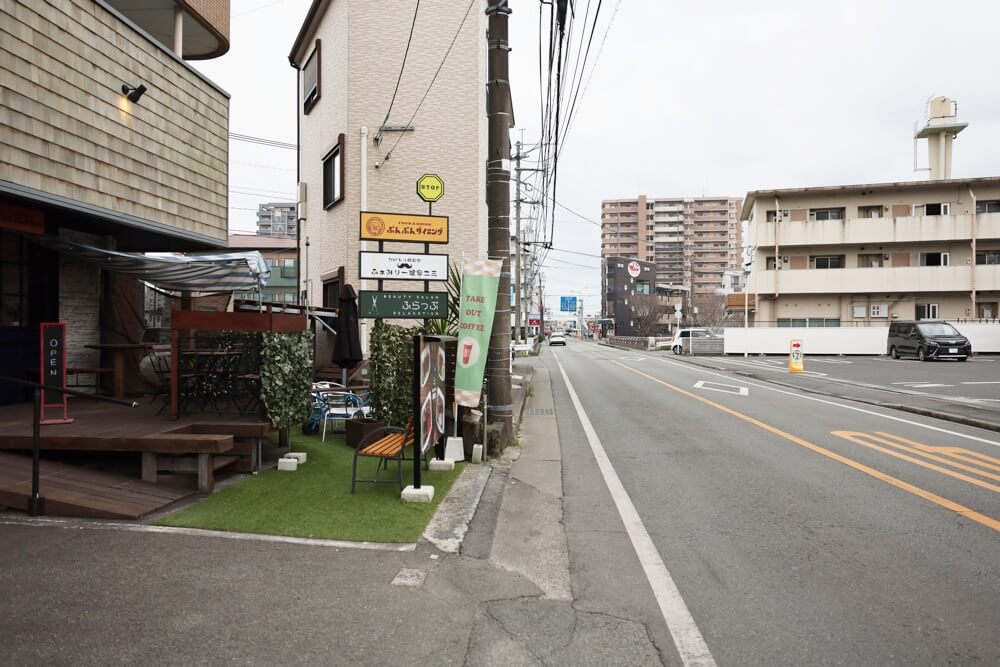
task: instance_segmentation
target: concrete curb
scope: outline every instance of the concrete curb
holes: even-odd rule
[[[805,387],[790,383],[784,382],[775,378],[758,375],[750,371],[735,370],[697,361],[682,355],[677,355],[675,359],[691,365],[723,372],[727,372],[764,382],[817,395],[836,398],[858,402],[878,407],[897,410],[996,432],[1000,432],[1000,422],[978,419],[951,412],[872,399],[827,391],[817,388]],[[889,393],[901,393],[875,386],[858,383],[857,386]],[[832,382],[837,380],[826,380]]]

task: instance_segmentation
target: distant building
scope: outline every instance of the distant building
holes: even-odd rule
[[[650,334],[643,331],[645,325],[659,327],[659,313],[655,318],[656,322],[650,324],[648,310],[652,308],[665,311],[660,299],[656,297],[654,284],[656,272],[655,264],[622,256],[612,256],[602,259],[602,322],[606,323],[601,335],[633,336]],[[613,331],[606,325],[613,323]]]
[[[289,203],[272,203],[260,204],[257,213],[257,234],[263,236],[285,236],[296,238],[298,233],[297,206],[295,202]]]
[[[951,142],[964,125],[955,118],[953,102],[943,97],[931,101],[928,123],[915,137],[929,139],[932,180],[925,181],[765,190],[748,192],[741,217],[748,222],[748,239],[752,257],[748,301],[757,326],[833,326],[886,325],[893,319],[918,319],[997,318],[1000,309],[1000,177],[950,179]],[[729,309],[743,309],[745,297],[736,293],[728,296]]]
[[[294,304],[299,302],[297,287],[298,270],[297,265],[297,249],[296,238],[287,236],[282,237],[246,234],[229,234],[229,248],[234,251],[258,250],[263,255],[270,268],[270,274],[267,284],[264,288],[262,298],[265,302]],[[233,294],[235,299],[258,300],[255,292],[237,293]]]
[[[656,285],[667,289],[683,291],[693,300],[705,295],[715,295],[725,270],[740,268],[741,228],[737,221],[742,200],[730,197],[711,197],[689,198],[672,197],[652,198],[642,195],[634,199],[606,200],[602,202],[602,258],[620,256],[656,263]]]

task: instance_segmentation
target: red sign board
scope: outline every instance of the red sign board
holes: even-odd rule
[[[68,407],[67,394],[60,391],[52,391],[52,389],[66,389],[65,335],[66,327],[64,323],[40,323],[40,354],[39,377],[42,386],[40,424],[61,424],[72,423],[73,419],[68,417]],[[46,408],[62,408],[63,418],[45,419]]]
[[[528,321],[528,326],[541,326],[541,322],[540,318],[529,318]]]

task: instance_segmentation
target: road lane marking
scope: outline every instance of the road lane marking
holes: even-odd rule
[[[612,359],[612,362],[632,372],[681,394],[702,402],[730,415],[754,425],[762,429],[875,478],[886,483],[901,489],[1000,532],[1000,521],[979,513],[946,498],[937,495],[849,458],[841,455],[738,411],[704,397],[681,388]]]
[[[1000,493],[1000,487],[936,465],[886,448],[880,445],[896,448],[906,452],[923,456],[927,458],[963,469],[970,470],[968,466],[950,462],[942,458],[881,437],[861,432],[845,431],[833,431],[831,434],[859,445],[875,450],[914,464],[995,492]],[[997,476],[972,469],[975,473],[999,479]]]
[[[749,392],[749,388],[741,386],[701,380],[693,385],[696,388],[743,396],[748,396]],[[707,386],[709,385],[716,385],[714,386]],[[734,389],[737,391],[730,391]]]
[[[825,404],[890,420],[942,433],[953,436],[1000,447],[1000,442],[962,433],[931,425],[862,408],[778,388],[732,377],[700,368],[702,373],[742,383],[765,390],[801,399]],[[657,357],[649,357],[653,359],[657,359],[664,363],[694,371],[691,365],[672,361]],[[994,400],[992,399],[978,399],[982,400]]]
[[[963,382],[960,384],[967,385],[975,385],[996,384],[1000,384],[1000,381],[972,381],[968,382]]]
[[[944,387],[952,387],[955,385],[948,384],[934,383],[927,381],[908,381],[904,382],[893,382],[892,385],[901,385],[906,387],[915,388]]]
[[[684,665],[712,667],[716,664],[688,608],[645,527],[639,514],[610,461],[559,359],[559,355],[553,354],[594,456],[649,583],[680,657]],[[613,359],[608,359],[614,363],[627,367]]]
[[[964,461],[1000,472],[1000,460],[978,452],[957,447],[945,446],[933,446],[920,443],[895,435],[877,431],[877,435],[890,438],[911,446],[923,452],[939,453],[958,460]],[[979,474],[988,476],[1000,481],[1000,475],[995,476],[985,472],[973,471]]]
[[[767,363],[755,361],[739,361],[726,359],[724,363],[736,364],[752,368],[773,371],[773,372],[788,373],[787,368],[780,362],[774,362],[780,365],[774,365]],[[806,370],[796,374],[799,375],[821,377],[827,377],[828,374],[816,371],[810,371]],[[667,359],[660,360],[670,363]]]

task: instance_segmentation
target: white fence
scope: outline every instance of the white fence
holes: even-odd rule
[[[770,328],[725,328],[724,354],[788,354],[790,339],[801,339],[806,354],[826,354],[871,355],[886,354],[887,348],[888,327],[844,327],[810,328],[790,327]],[[956,328],[970,340],[974,352],[985,353],[1000,353],[1000,324],[956,323]]]

